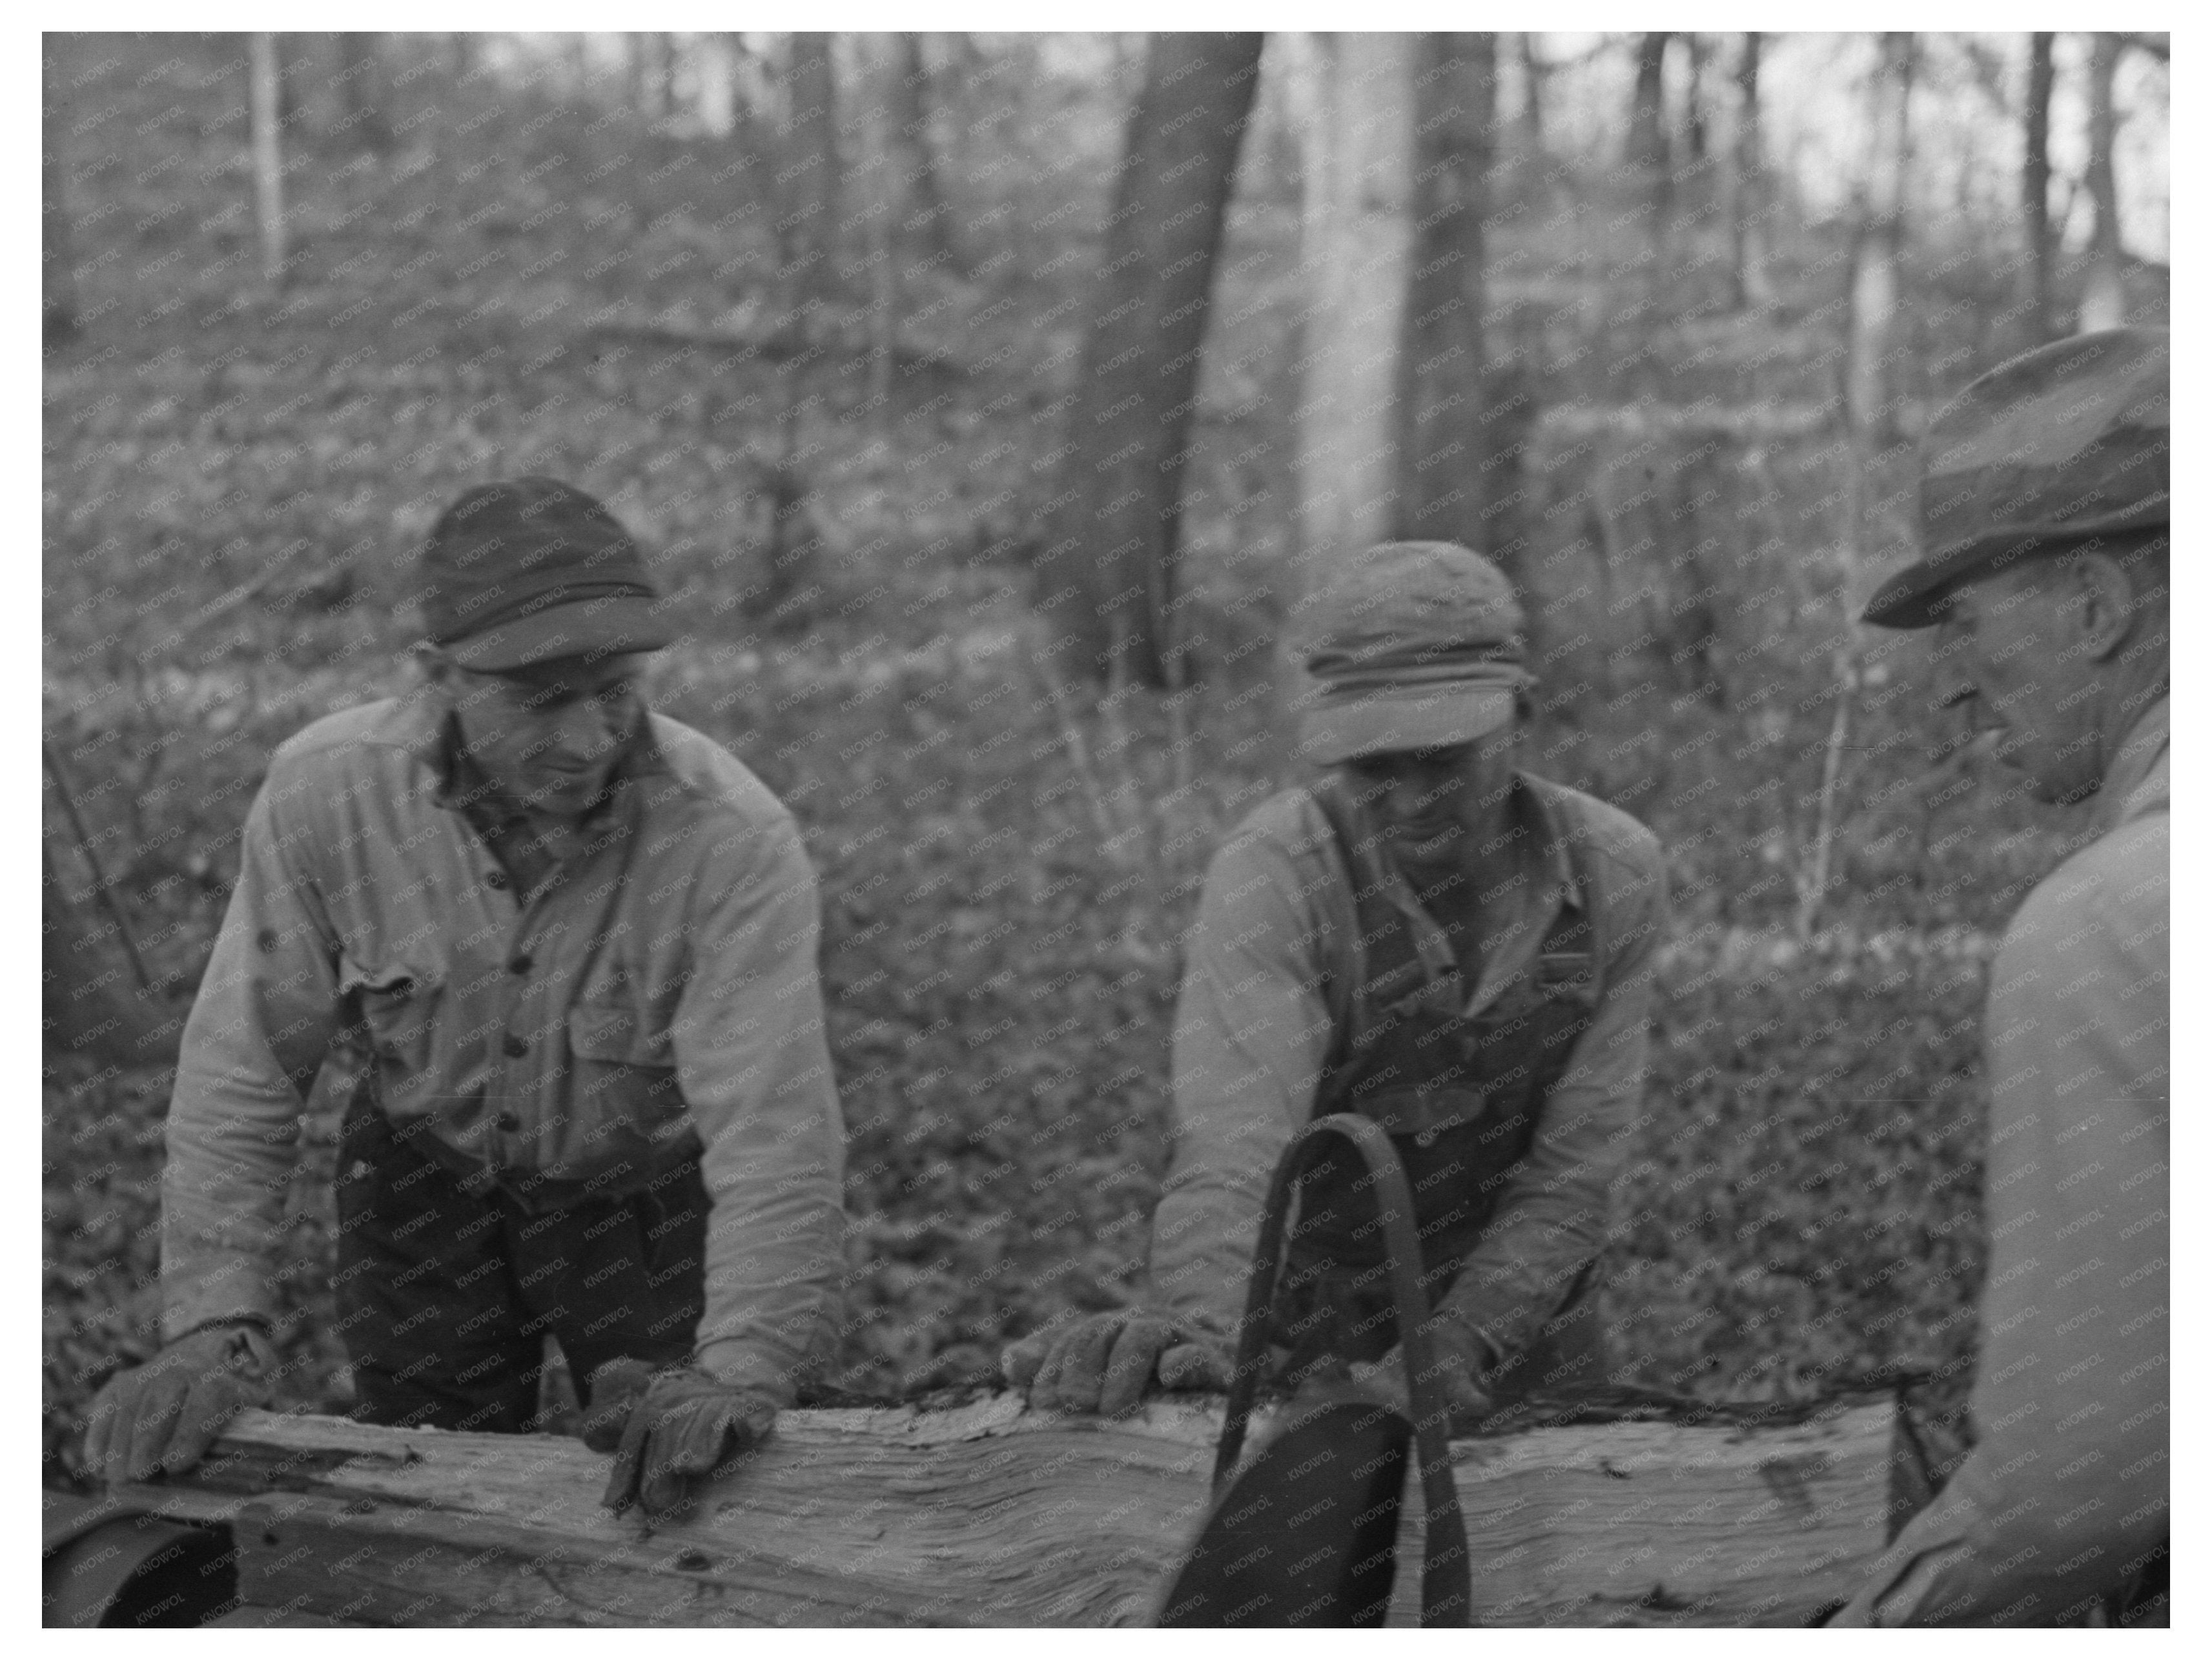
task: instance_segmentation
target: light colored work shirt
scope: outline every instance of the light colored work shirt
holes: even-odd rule
[[[2162,698],[2140,719],[2116,757],[2099,797],[2106,832],[2037,885],[2010,924],[1993,966],[1984,1037],[1991,1095],[1984,1204],[1990,1249],[1972,1413],[1978,1442],[1937,1499],[1908,1524],[1838,1625],[2048,1625],[2073,1618],[2120,1586],[2168,1533],[2169,845],[2167,703]]]
[[[229,1315],[276,1316],[283,1213],[304,1091],[335,1048],[358,1056],[378,1108],[394,1120],[429,1119],[426,1147],[471,1189],[501,1189],[532,1211],[638,1189],[696,1154],[710,1197],[704,1312],[695,1341],[700,1360],[720,1375],[790,1394],[832,1340],[842,1268],[843,1129],[824,1035],[817,972],[818,902],[814,876],[789,812],[721,747],[678,722],[653,714],[617,767],[611,791],[544,877],[523,895],[458,805],[443,706],[421,691],[319,720],[279,748],[244,827],[238,883],[187,1027],[167,1123],[161,1260],[167,1335]]]

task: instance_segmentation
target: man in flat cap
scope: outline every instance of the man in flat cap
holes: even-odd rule
[[[1321,1114],[1363,1114],[1389,1134],[1411,1181],[1442,1381],[1455,1412],[1602,1381],[1589,1273],[1605,1238],[1608,1183],[1625,1158],[1643,1110],[1651,964],[1665,915],[1663,860],[1655,837],[1626,813],[1520,768],[1533,679],[1522,665],[1522,617],[1507,578],[1486,559],[1451,543],[1391,543],[1352,557],[1306,605],[1299,745],[1321,775],[1257,807],[1215,855],[1188,946],[1173,1055],[1175,1156],[1152,1225],[1148,1301],[1038,1333],[1007,1351],[1006,1374],[1042,1407],[1121,1414],[1150,1387],[1222,1386],[1272,1169],[1297,1128]],[[1273,1361],[1285,1380],[1389,1359],[1398,1341],[1370,1184],[1340,1145],[1308,1171],[1273,1328]]]
[[[2091,802],[2100,835],[2036,886],[2007,929],[1992,968],[1984,1033],[1991,1110],[1984,1199],[1990,1250],[1972,1414],[1978,1440],[1936,1499],[1910,1522],[1836,1625],[2044,1625],[2100,1619],[2165,1624],[2168,1405],[2168,345],[2164,331],[2124,330],[2080,336],[2014,359],[1972,383],[1930,426],[1922,496],[1923,558],[1884,585],[1864,613],[1879,626],[1933,629],[1946,696],[2031,796],[2048,803]]]
[[[543,1336],[552,1334],[578,1378],[602,1371],[593,1444],[620,1450],[608,1503],[680,1512],[702,1478],[758,1442],[827,1346],[841,1267],[842,1128],[823,1031],[815,879],[790,814],[744,765],[702,735],[643,707],[635,676],[672,631],[638,549],[604,505],[562,482],[527,477],[470,489],[437,520],[422,557],[424,682],[407,695],[323,718],[279,748],[244,828],[238,882],[187,1028],[167,1122],[161,1259],[165,1346],[149,1364],[112,1380],[93,1408],[87,1459],[113,1481],[190,1468],[235,1410],[270,1396],[284,1208],[303,1091],[334,1053],[358,1070],[338,1146],[337,1306],[363,1420],[519,1433],[537,1412]]]

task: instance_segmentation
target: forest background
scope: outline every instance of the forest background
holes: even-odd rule
[[[161,1116],[174,1030],[221,921],[243,815],[273,746],[312,718],[403,684],[409,561],[435,512],[471,483],[534,471],[592,489],[642,538],[694,627],[653,669],[652,701],[733,748],[797,812],[824,888],[823,984],[850,1138],[848,1392],[912,1395],[988,1376],[1001,1343],[1069,1309],[1110,1305],[1138,1271],[1165,1155],[1167,1038],[1184,927],[1212,846],[1245,810],[1295,778],[1279,711],[1285,618],[1331,554],[1389,534],[1450,535],[1498,556],[1527,597],[1540,689],[1534,765],[1644,818],[1668,847],[1676,922],[1663,952],[1646,1132],[1619,1185],[1601,1296],[1620,1376],[1699,1399],[1790,1402],[1909,1377],[1954,1401],[1970,1376],[1981,1256],[1976,1018],[1995,931],[2085,825],[2029,806],[1931,711],[1924,642],[1855,627],[1856,603],[1911,548],[1915,438],[1945,396],[2011,352],[2081,327],[2166,321],[2167,45],[2163,35],[48,35],[44,38],[45,1446],[49,1481],[76,1471],[75,1431],[93,1389],[153,1345]],[[290,1246],[288,1402],[343,1410],[350,1390],[327,1316],[335,1066],[309,1102]]]

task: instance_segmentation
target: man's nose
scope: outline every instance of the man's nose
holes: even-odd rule
[[[570,755],[588,761],[600,760],[617,745],[621,732],[619,711],[598,699],[580,699],[561,711],[558,734],[561,748]]]
[[[1401,775],[1391,780],[1385,792],[1385,806],[1391,818],[1403,819],[1422,817],[1434,804],[1437,787],[1437,780],[1425,774]]]

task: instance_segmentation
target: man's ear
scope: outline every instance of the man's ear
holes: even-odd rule
[[[2069,604],[2078,608],[2083,648],[2093,660],[2101,661],[2115,654],[2128,636],[2136,607],[2130,578],[2113,558],[2100,551],[2084,551],[2070,561]]]

